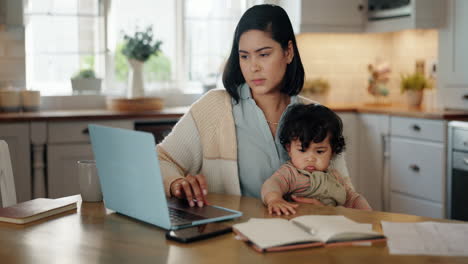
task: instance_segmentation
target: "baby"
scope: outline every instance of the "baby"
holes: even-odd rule
[[[290,203],[291,196],[313,198],[325,205],[338,206],[368,210],[372,210],[366,199],[354,191],[349,182],[349,178],[344,178],[330,166],[330,162],[333,157],[342,153],[346,144],[342,134],[343,126],[340,117],[335,113],[323,105],[315,104],[304,105],[298,104],[291,107],[285,115],[284,120],[279,136],[280,142],[289,154],[290,160],[279,168],[262,186],[262,198],[270,214],[275,213],[279,215],[283,214],[287,215],[295,213],[296,204]]]

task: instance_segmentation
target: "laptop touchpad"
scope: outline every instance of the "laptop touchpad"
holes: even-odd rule
[[[167,199],[168,203],[168,207],[169,207],[185,211],[205,218],[213,218],[231,215],[234,213],[232,212],[208,205],[203,207],[197,207],[199,206],[191,207],[189,206],[186,200],[174,198],[173,197]]]

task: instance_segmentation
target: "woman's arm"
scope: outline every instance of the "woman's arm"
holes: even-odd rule
[[[163,176],[166,194],[168,197],[173,196],[190,198],[189,203],[193,203],[192,201],[193,195],[199,201],[204,201],[203,193],[207,193],[207,187],[203,175],[191,176],[198,174],[202,165],[202,150],[200,136],[190,111],[180,119],[171,132],[157,147],[162,176]],[[178,191],[180,195],[176,195]],[[185,177],[188,173],[190,175]]]

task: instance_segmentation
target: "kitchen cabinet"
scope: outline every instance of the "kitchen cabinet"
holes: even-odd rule
[[[365,10],[367,1],[363,0],[348,0],[344,1],[340,0],[301,0],[301,7],[300,32],[361,32],[363,31],[366,19],[366,14]]]
[[[468,14],[468,1],[464,0],[447,0],[446,17],[445,25],[439,32],[439,46],[438,89],[442,107],[449,108],[468,109],[468,54],[467,50],[468,44]]]
[[[48,171],[47,169],[48,183],[47,188],[48,190],[48,198],[57,198],[75,194],[79,194],[78,176],[77,165],[77,161],[82,160],[94,160],[91,144],[68,144],[60,145],[50,144],[47,149]]]
[[[444,9],[445,11],[445,1],[437,0],[411,0],[409,3],[410,15],[408,16],[388,18],[376,20],[368,20],[365,27],[365,32],[391,32],[412,29],[422,29],[439,28],[443,26],[443,22],[445,18]]]
[[[359,190],[359,182],[358,177],[359,173],[358,169],[359,153],[359,137],[358,114],[354,113],[350,113],[344,112],[342,113],[338,112],[338,114],[342,120],[343,124],[343,135],[345,139],[346,145],[345,154],[345,158],[350,177],[353,184],[356,189]]]
[[[444,206],[445,174],[446,163],[445,154],[446,122],[441,120],[433,120],[412,118],[392,117],[391,119],[389,169],[390,189],[390,211],[400,213],[404,213],[439,218],[444,217]]]
[[[8,145],[10,153],[13,172],[16,190],[17,202],[21,202],[30,200],[32,195],[31,172],[31,165],[30,138],[29,123],[12,123],[8,124],[0,124],[0,139],[6,141]]]
[[[385,194],[388,184],[387,185],[386,169],[387,147],[386,142],[389,132],[389,115],[371,114],[359,114],[358,119],[359,150],[358,167],[358,186],[357,191],[361,193],[368,201],[374,210],[383,210],[385,202]]]
[[[48,123],[47,146],[47,183],[48,197],[53,198],[62,197],[79,193],[78,176],[76,162],[79,160],[92,160],[94,159],[89,137],[88,124],[93,124],[130,129],[135,128],[132,120],[116,120],[114,121],[102,121],[50,122]]]

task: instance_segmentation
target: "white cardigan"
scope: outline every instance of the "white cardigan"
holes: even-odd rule
[[[232,110],[231,97],[223,88],[210,91],[192,105],[187,113],[180,119],[171,132],[157,147],[158,154],[165,187],[166,195],[170,196],[170,184],[175,180],[183,177],[189,173],[193,175],[200,173],[204,175],[208,184],[209,192],[241,195],[237,161],[237,148],[236,133]],[[351,183],[343,154],[334,157],[329,167],[338,170],[348,184],[354,189]],[[314,102],[299,96],[299,101],[306,104]]]

